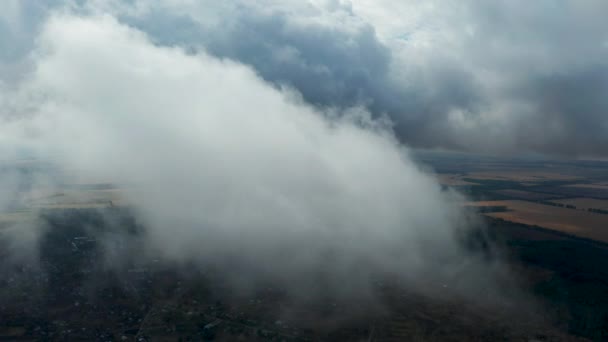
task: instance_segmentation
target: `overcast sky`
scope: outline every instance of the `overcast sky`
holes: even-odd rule
[[[608,54],[608,2],[600,0],[565,1],[561,0],[523,1],[452,1],[328,0],[198,1],[186,0],[128,1],[6,0],[0,15],[0,74],[8,85],[28,71],[27,59],[44,19],[53,11],[65,10],[66,6],[83,15],[104,13],[113,15],[122,23],[143,31],[157,45],[183,47],[190,53],[201,51],[251,66],[259,76],[279,87],[292,87],[306,102],[319,107],[347,108],[363,106],[376,117],[390,117],[399,140],[413,147],[436,147],[497,153],[535,152],[580,157],[605,157],[608,153]]]

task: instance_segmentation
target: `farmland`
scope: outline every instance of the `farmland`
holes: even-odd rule
[[[487,212],[483,214],[491,217],[522,224],[547,228],[581,237],[600,241],[604,242],[608,242],[608,216],[581,210],[553,206],[521,200],[508,200],[504,201],[493,201],[477,202],[473,205],[481,206],[500,207],[506,207],[507,210],[499,212]]]
[[[602,182],[600,183],[592,183],[574,184],[566,185],[567,187],[582,188],[595,189],[604,190],[608,190],[608,184]]]
[[[451,155],[447,157],[431,153],[423,154],[418,157],[436,170],[438,179],[444,187],[453,189],[467,196],[469,205],[488,217],[550,229],[580,237],[608,242],[608,162],[592,161],[533,160],[528,159],[510,160],[461,155]]]
[[[526,191],[522,190],[507,189],[505,190],[497,190],[496,193],[502,195],[513,198],[517,198],[521,199],[534,201],[537,200],[543,200],[552,199],[556,195],[543,193]]]

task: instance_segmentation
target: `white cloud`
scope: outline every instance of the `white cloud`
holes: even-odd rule
[[[322,112],[302,102],[290,89],[279,90],[260,79],[252,69],[236,62],[218,59],[202,52],[190,56],[180,49],[155,46],[141,32],[125,26],[109,15],[86,17],[64,14],[53,16],[44,27],[34,53],[35,69],[12,95],[19,103],[12,108],[23,118],[1,127],[0,133],[35,150],[41,156],[52,156],[67,168],[84,170],[108,180],[139,185],[127,193],[148,230],[146,237],[150,253],[165,260],[232,267],[228,275],[237,275],[248,283],[268,277],[296,288],[312,285],[315,281],[311,276],[323,270],[331,284],[339,288],[346,278],[356,288],[366,288],[374,272],[390,272],[409,280],[447,272],[453,273],[460,266],[471,263],[469,278],[486,267],[473,261],[456,240],[457,230],[467,223],[451,195],[442,192],[438,183],[410,160],[405,149],[362,109],[349,109],[346,116]]]

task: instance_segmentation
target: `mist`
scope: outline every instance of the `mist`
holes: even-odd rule
[[[0,110],[4,116],[0,134],[17,156],[25,151],[36,159],[50,161],[60,169],[119,185],[125,202],[145,229],[131,256],[116,246],[130,238],[116,231],[99,239],[105,241],[107,267],[119,270],[127,258],[158,259],[167,264],[217,270],[236,288],[243,290],[270,283],[286,288],[294,296],[314,296],[317,291],[350,298],[368,296],[379,275],[393,275],[409,290],[422,292],[450,287],[457,294],[482,299],[483,293],[494,296],[508,276],[500,260],[490,261],[468,250],[462,243],[462,233],[477,223],[461,209],[462,195],[443,190],[433,175],[413,162],[406,147],[396,139],[389,120],[375,117],[363,106],[321,109],[308,103],[296,89],[286,86],[278,87],[262,79],[251,67],[230,59],[220,59],[202,50],[196,52],[154,44],[146,34],[107,15],[85,15],[65,11],[54,13],[42,27],[29,58],[32,68],[22,79],[3,90]],[[32,223],[26,227],[10,227],[34,247],[42,228]],[[3,201],[11,199],[11,191],[3,193]],[[52,177],[44,184],[60,184]]]

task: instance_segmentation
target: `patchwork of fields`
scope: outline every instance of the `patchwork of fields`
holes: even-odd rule
[[[478,212],[486,216],[512,222],[536,226],[580,237],[608,243],[608,163],[597,161],[552,161],[504,160],[476,158],[435,158],[426,156],[421,159],[433,166],[438,173],[438,178],[444,187],[455,189],[468,197],[467,206],[475,207]]]

